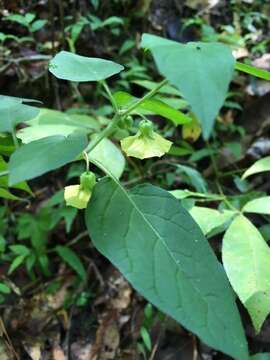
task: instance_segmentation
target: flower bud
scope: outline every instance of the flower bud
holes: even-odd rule
[[[141,134],[142,135],[146,137],[153,138],[154,132],[153,123],[151,121],[147,120],[142,120],[139,124],[139,130]]]
[[[121,129],[127,130],[131,128],[133,124],[133,119],[129,114],[128,116],[120,120],[118,124],[118,127]]]
[[[83,209],[86,208],[91,196],[92,192],[93,189],[96,183],[96,177],[94,173],[89,171],[85,171],[87,172],[82,173],[80,177],[80,183],[81,184],[77,185],[66,186],[64,190],[64,197],[67,206],[71,206],[79,209]]]
[[[96,177],[94,173],[90,171],[85,171],[87,172],[82,173],[80,177],[80,184],[83,189],[87,190],[92,191],[96,183]]]

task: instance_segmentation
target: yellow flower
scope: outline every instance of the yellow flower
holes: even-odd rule
[[[91,191],[86,189],[82,189],[81,185],[73,185],[69,186],[64,187],[64,197],[67,206],[71,206],[79,209],[83,209],[86,208],[91,196]]]
[[[67,206],[71,206],[79,209],[83,209],[86,208],[91,196],[92,192],[93,189],[96,183],[96,177],[94,173],[90,171],[85,171],[87,172],[82,173],[80,177],[80,183],[79,185],[75,185],[67,186],[64,188],[64,197]]]
[[[147,120],[142,120],[139,126],[139,129],[136,135],[125,138],[121,141],[121,146],[124,152],[129,156],[135,157],[141,159],[149,158],[154,157],[160,157],[169,151],[172,144],[172,142],[167,140],[155,132],[153,130],[153,126],[151,122]]]

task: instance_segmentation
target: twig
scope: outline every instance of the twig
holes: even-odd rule
[[[144,102],[149,99],[153,97],[161,88],[167,84],[168,84],[168,80],[165,79],[159,83],[156,87],[149,92],[143,97],[133,104],[126,110],[120,115],[124,117],[126,116],[139,106]]]
[[[65,35],[64,18],[64,12],[62,0],[58,0],[58,5],[60,18],[60,22],[62,37],[62,46],[64,45],[65,39]]]
[[[0,335],[1,337],[3,333],[4,334],[6,338],[10,349],[13,353],[17,360],[20,360],[19,356],[15,350],[15,349],[8,334],[3,321],[1,316],[0,319]]]
[[[52,32],[51,42],[52,44],[52,50],[53,56],[55,53],[55,30],[54,11],[54,7],[53,0],[49,0],[49,4],[50,20]],[[57,81],[55,77],[52,77],[52,85],[55,97],[55,99],[57,110],[62,110],[62,108],[59,94],[59,90]]]
[[[81,240],[83,238],[87,236],[88,236],[88,231],[86,230],[84,231],[79,234],[74,238],[68,242],[67,241],[66,246],[70,247],[71,246],[75,244]]]
[[[119,109],[118,108],[117,102],[115,100],[108,86],[106,81],[104,80],[102,81],[101,82],[101,83],[106,92],[111,103],[115,112],[116,113],[117,113]]]
[[[66,339],[65,339],[67,346],[67,360],[71,360],[72,359],[71,352],[71,335],[72,321],[74,314],[74,313],[76,306],[76,301],[86,286],[87,285],[91,270],[92,266],[91,262],[88,266],[87,271],[87,275],[78,288],[74,295],[74,301],[70,311],[69,324],[66,335]]]
[[[192,360],[198,360],[198,354],[199,356],[198,351],[197,344],[197,340],[195,336],[193,336],[193,355]]]
[[[149,360],[154,360],[154,358],[158,349],[159,344],[161,340],[161,336],[163,335],[168,319],[167,315],[164,319],[164,321],[162,323],[161,328],[159,332],[157,340],[154,346],[150,355]]]
[[[2,61],[7,61],[7,59],[9,63],[15,63],[17,64],[21,62],[36,61],[47,61],[51,59],[53,57],[49,55],[44,55],[40,54],[38,55],[33,55],[21,57],[15,58],[8,58],[8,59],[4,57],[0,57],[1,62]]]

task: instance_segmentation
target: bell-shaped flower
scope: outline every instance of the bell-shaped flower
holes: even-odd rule
[[[64,190],[64,197],[67,206],[71,206],[79,209],[83,209],[86,208],[91,196],[92,192],[93,189],[96,183],[96,178],[94,173],[89,171],[83,173],[80,177],[80,183],[81,184],[77,185],[66,186]]]
[[[72,185],[70,186],[66,186],[64,190],[64,197],[67,206],[71,206],[80,209],[84,209],[86,208],[91,196],[91,191],[82,188],[81,185]]]
[[[129,156],[135,157],[141,159],[149,158],[154,157],[160,157],[169,151],[172,144],[172,142],[164,138],[153,130],[153,125],[151,121],[147,120],[142,120],[139,125],[139,129],[136,135],[127,137],[121,140],[121,146],[123,151]]]

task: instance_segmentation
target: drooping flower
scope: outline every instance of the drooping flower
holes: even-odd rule
[[[64,190],[64,196],[66,203],[67,206],[71,206],[79,209],[83,209],[86,208],[91,196],[91,191],[87,190],[81,188],[81,185],[72,185],[70,186],[66,186]]]
[[[91,197],[92,191],[96,183],[96,178],[94,173],[88,171],[83,173],[80,177],[80,184],[74,185],[66,186],[64,190],[64,197],[67,206],[71,206],[79,209],[83,209],[86,208],[89,201]]]
[[[154,157],[160,157],[169,151],[172,144],[172,142],[164,138],[153,130],[153,125],[151,121],[147,120],[142,120],[139,125],[139,129],[136,135],[127,137],[121,140],[121,146],[124,152],[129,156],[135,157],[141,159],[149,158]]]

